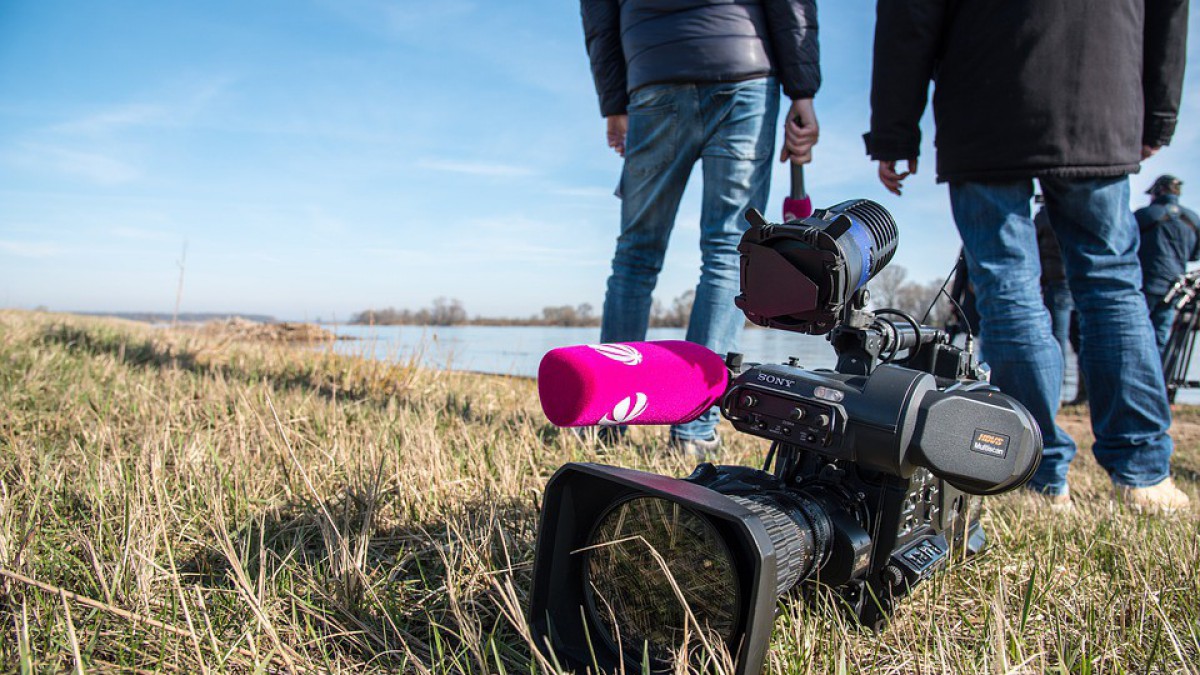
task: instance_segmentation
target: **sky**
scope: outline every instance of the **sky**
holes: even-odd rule
[[[84,311],[173,311],[182,268],[181,312],[253,312],[285,319],[336,320],[370,307],[422,308],[438,297],[458,299],[471,316],[527,316],[553,305],[601,304],[619,221],[619,202],[613,195],[622,161],[607,148],[582,37],[578,5],[570,1],[370,0],[142,1],[16,0],[0,4],[0,307]],[[931,115],[926,114],[921,168],[899,199],[883,191],[860,140],[868,125],[873,2],[822,2],[819,27],[825,84],[815,100],[822,134],[806,179],[817,206],[865,196],[892,211],[902,232],[896,261],[918,282],[946,276],[959,249],[944,185],[934,183]],[[1188,185],[1200,185],[1200,64],[1191,50],[1180,125],[1173,143],[1132,178],[1134,207],[1145,202],[1142,192],[1159,173],[1176,173]],[[656,297],[668,303],[698,280],[699,169],[683,202]],[[776,218],[788,185],[785,167],[776,163],[768,215]],[[1200,12],[1193,12],[1189,30],[1194,43]]]

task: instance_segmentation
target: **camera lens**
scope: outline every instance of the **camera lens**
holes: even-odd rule
[[[778,492],[774,493],[730,497],[756,514],[766,529],[776,553],[777,575],[777,594],[781,596],[798,583],[816,572],[824,563],[829,556],[832,526],[826,510],[818,501],[805,494]]]
[[[681,650],[702,636],[714,647],[726,644],[734,634],[741,600],[736,567],[724,539],[707,518],[675,502],[656,497],[637,497],[615,504],[598,522],[587,548],[585,584],[588,611],[592,613],[593,623],[602,627],[611,646],[640,661],[643,653],[659,663],[672,663]]]

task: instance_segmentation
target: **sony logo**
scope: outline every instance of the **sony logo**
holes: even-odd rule
[[[759,372],[757,375],[757,379],[762,382],[778,386],[783,386],[791,389],[795,383],[794,381],[783,377],[764,372]]]

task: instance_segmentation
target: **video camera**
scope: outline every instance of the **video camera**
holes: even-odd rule
[[[838,356],[836,370],[807,370],[797,364],[747,364],[739,353],[721,357],[685,341],[568,347],[548,353],[539,371],[539,392],[546,415],[558,426],[676,423],[692,420],[715,403],[737,430],[772,442],[763,468],[701,464],[683,479],[591,463],[567,463],[547,483],[538,537],[529,618],[537,644],[571,669],[611,672],[627,667],[664,673],[681,664],[698,669],[721,653],[732,655],[738,673],[758,673],[765,659],[778,599],[798,589],[826,587],[865,625],[880,630],[899,600],[945,565],[953,553],[976,554],[986,543],[978,518],[978,497],[1016,489],[1030,478],[1041,457],[1042,437],[1028,410],[987,383],[987,371],[969,350],[952,345],[944,333],[895,310],[868,311],[866,283],[890,262],[899,239],[895,221],[879,204],[859,199],[817,211],[809,218],[774,225],[752,210],[741,246],[741,292],[735,303],[756,324],[807,334],[827,335]]]

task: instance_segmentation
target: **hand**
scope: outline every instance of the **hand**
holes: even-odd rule
[[[781,163],[790,159],[794,164],[805,164],[812,161],[812,148],[819,140],[819,126],[813,104],[813,98],[796,100],[792,102],[784,124],[785,139],[780,158]]]
[[[906,159],[908,166],[908,171],[901,173],[897,173],[896,169],[897,161],[880,161],[878,171],[880,181],[888,191],[900,197],[903,180],[910,175],[915,175],[917,172],[917,157]]]
[[[1143,161],[1149,158],[1158,152],[1161,148],[1161,146],[1151,146],[1143,145],[1141,149],[1141,158]]]
[[[628,126],[628,114],[620,114],[606,117],[607,127],[607,144],[611,148],[621,157],[625,157],[625,143]]]

